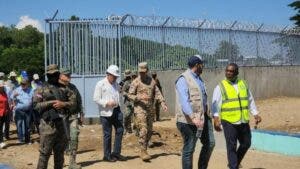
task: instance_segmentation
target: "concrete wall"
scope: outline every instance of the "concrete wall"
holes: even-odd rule
[[[300,97],[300,66],[279,66],[277,67],[241,67],[239,76],[247,81],[254,97],[259,99],[280,96],[285,96]],[[175,82],[177,78],[184,70],[168,70],[166,71],[158,71],[157,74],[163,88],[163,92],[169,109],[169,113],[163,113],[162,111],[162,116],[174,116],[175,102]],[[205,82],[208,91],[209,101],[211,102],[212,93],[215,87],[224,77],[224,68],[220,69],[219,68],[215,69],[204,69],[202,76]]]

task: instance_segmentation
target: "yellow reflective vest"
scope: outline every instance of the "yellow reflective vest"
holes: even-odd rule
[[[231,123],[234,123],[239,121],[243,119],[244,121],[248,122],[249,120],[249,104],[248,87],[245,81],[240,79],[237,79],[238,91],[238,93],[233,86],[230,81],[226,80],[222,80],[219,86],[221,90],[222,96],[221,117],[221,119],[227,121]]]

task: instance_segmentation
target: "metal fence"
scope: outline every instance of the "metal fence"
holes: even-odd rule
[[[216,22],[204,20],[196,20],[182,19],[167,17],[141,17],[129,15],[124,16],[113,16],[103,19],[59,20],[47,19],[45,25],[45,66],[51,64],[57,64],[62,68],[69,68],[72,72],[72,81],[77,87],[82,95],[84,111],[86,112],[86,117],[98,117],[97,108],[92,98],[95,85],[100,79],[104,77],[107,67],[111,64],[116,64],[120,67],[121,71],[127,69],[136,69],[139,62],[148,61],[151,70],[185,69],[187,60],[191,55],[200,54],[206,61],[206,67],[220,67],[224,66],[229,62],[235,62],[242,66],[292,65],[300,65],[300,29],[280,28],[237,22],[230,23]]]
[[[300,65],[300,33],[299,29],[285,27],[281,28],[270,26],[238,22],[237,21],[230,23],[201,20],[181,19],[169,17],[155,17],[157,16],[143,17],[126,15],[124,16],[113,16],[103,19],[86,19],[73,21],[69,20],[47,20],[45,34],[45,64],[56,63],[63,67],[71,68],[73,74],[84,75],[95,75],[104,74],[109,64],[116,64],[120,66],[122,70],[127,69],[136,69],[138,62],[147,61],[152,69],[158,70],[173,69],[181,69],[186,67],[186,61],[188,57],[194,54],[200,54],[206,61],[206,67],[221,67],[225,65],[229,62],[235,62],[242,66],[288,65]]]

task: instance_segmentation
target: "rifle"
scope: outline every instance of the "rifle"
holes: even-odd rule
[[[66,114],[60,111],[55,109],[56,113],[58,113],[58,116],[63,119],[62,120],[64,131],[66,135],[67,140],[70,141],[70,134],[68,126],[68,119],[66,115],[64,115]],[[66,101],[67,99],[62,95],[61,91],[58,90],[61,90],[56,88],[52,86],[51,85],[50,92],[50,93],[54,95],[52,96],[56,99],[54,100],[59,100]]]

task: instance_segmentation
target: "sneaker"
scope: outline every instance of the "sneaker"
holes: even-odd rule
[[[2,149],[6,147],[7,146],[6,143],[2,142],[1,144],[0,142],[0,148]]]

